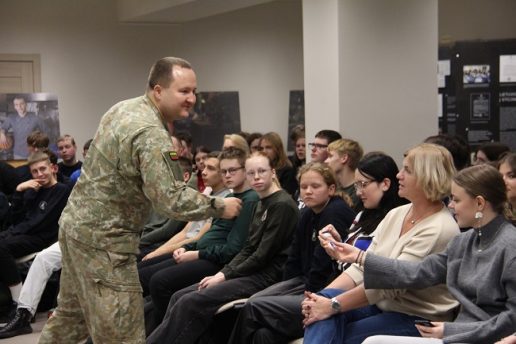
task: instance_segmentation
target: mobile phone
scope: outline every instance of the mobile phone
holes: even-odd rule
[[[434,327],[434,326],[429,320],[423,319],[417,319],[414,321],[415,323],[416,324],[428,327]]]

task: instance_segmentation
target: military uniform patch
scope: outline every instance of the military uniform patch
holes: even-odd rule
[[[171,160],[175,161],[179,159],[179,157],[176,151],[169,151],[168,153],[171,159]]]

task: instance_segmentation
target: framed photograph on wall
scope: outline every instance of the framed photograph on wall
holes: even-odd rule
[[[50,148],[55,151],[57,150],[56,141],[60,135],[59,114],[57,95],[46,93],[22,93],[18,94],[0,94],[0,160],[25,160],[28,155],[27,145],[26,140],[28,135],[34,131],[38,130],[48,135],[50,143]]]

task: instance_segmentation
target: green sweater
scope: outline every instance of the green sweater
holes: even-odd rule
[[[235,197],[242,200],[242,208],[238,217],[231,219],[214,219],[210,228],[198,241],[183,246],[187,251],[194,250],[199,250],[199,259],[205,259],[222,265],[227,263],[240,251],[247,239],[254,210],[259,200],[258,194],[253,189],[249,189],[241,193],[230,194],[225,197]]]

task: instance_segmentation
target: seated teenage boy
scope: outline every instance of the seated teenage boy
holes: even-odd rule
[[[58,233],[58,220],[67,201],[70,191],[69,186],[56,182],[57,165],[52,163],[48,154],[37,150],[29,156],[28,163],[33,178],[18,185],[12,200],[12,208],[23,208],[23,215],[20,221],[10,227],[5,231],[0,233],[0,265],[4,271],[0,276],[0,283],[9,287],[13,301],[17,303],[21,288],[21,280],[16,265],[15,259],[32,253],[40,251],[56,242]]]
[[[195,221],[191,221],[187,223],[174,219],[169,219],[157,214],[152,214],[150,219],[145,226],[144,233],[147,229],[147,233],[142,236],[140,244],[140,250],[144,256],[143,261],[167,253],[172,254],[175,250],[183,245],[198,240],[209,228],[211,224],[211,218],[205,220]],[[206,192],[211,191],[210,196],[224,197],[231,192],[224,184],[219,169],[219,161],[218,156],[221,152],[213,152],[208,155],[207,163],[202,173],[202,177],[207,188]],[[193,171],[191,165],[188,159],[181,157],[179,159],[184,173],[189,165],[189,171]],[[185,160],[188,165],[182,165]]]

